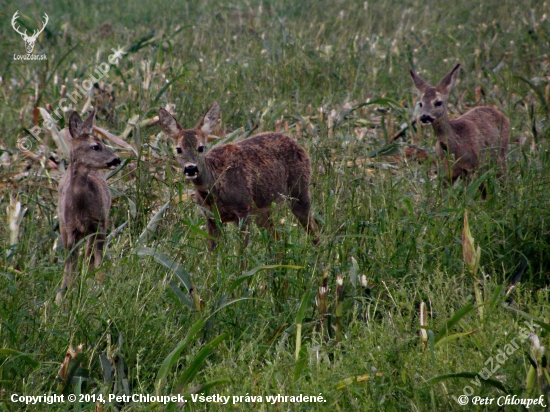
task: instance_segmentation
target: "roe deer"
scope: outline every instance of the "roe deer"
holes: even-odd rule
[[[59,199],[58,212],[63,245],[69,252],[65,265],[62,286],[56,297],[56,302],[60,305],[64,291],[68,288],[75,269],[75,260],[77,253],[74,246],[85,237],[89,235],[86,251],[86,258],[93,254],[93,268],[98,268],[101,263],[106,230],[111,203],[111,197],[104,173],[101,169],[107,169],[120,164],[120,159],[109,149],[104,145],[100,139],[92,133],[95,114],[95,109],[86,120],[82,120],[76,111],[72,113],[69,120],[69,132],[73,139],[70,157],[70,164],[59,185]]]
[[[506,156],[509,140],[510,125],[507,117],[497,110],[491,107],[476,107],[458,118],[450,120],[447,115],[447,101],[450,91],[455,85],[460,67],[460,63],[433,88],[412,70],[410,72],[415,86],[420,93],[419,108],[419,118],[422,124],[432,124],[436,137],[436,155],[443,159],[447,176],[453,184],[459,176],[464,178],[475,171],[479,167],[485,168],[489,165],[497,166],[499,170],[498,175],[506,173]],[[454,160],[449,159],[449,155],[454,155]],[[453,162],[449,168],[449,161]]]
[[[215,207],[222,222],[233,222],[241,225],[241,229],[246,232],[244,243],[245,248],[249,242],[248,224],[251,215],[257,215],[257,225],[267,229],[272,229],[271,217],[271,203],[289,200],[291,209],[307,233],[314,236],[313,243],[318,243],[317,228],[312,215],[309,186],[311,173],[310,158],[305,150],[288,136],[277,133],[264,133],[233,144],[227,144],[216,147],[206,153],[205,148],[207,136],[213,132],[220,115],[220,109],[216,101],[193,129],[183,130],[173,116],[163,109],[158,110],[162,131],[175,140],[178,161],[187,179],[193,180],[196,191],[196,202],[212,212]],[[211,213],[207,216],[207,231],[215,239],[220,235],[215,220]],[[210,248],[215,249],[215,241],[210,240]]]

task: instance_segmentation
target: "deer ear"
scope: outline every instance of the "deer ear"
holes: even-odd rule
[[[182,129],[178,123],[175,119],[166,109],[160,108],[159,111],[159,117],[161,128],[165,134],[171,137],[175,140],[178,138]]]
[[[95,118],[96,113],[96,109],[95,108],[85,121],[81,124],[80,129],[80,134],[86,133],[90,135],[93,131],[93,125]]]
[[[426,82],[417,74],[412,70],[410,70],[410,73],[413,80],[415,86],[420,93],[423,94],[429,86],[427,82]]]
[[[460,64],[457,64],[452,71],[447,74],[439,83],[436,87],[437,91],[442,94],[448,95],[454,86],[455,86],[459,71],[460,67]]]
[[[208,111],[203,117],[197,125],[196,128],[199,129],[207,134],[212,134],[220,118],[220,108],[217,102],[214,102]]]
[[[75,139],[79,137],[81,128],[83,122],[82,120],[76,111],[75,112],[74,110],[69,119],[69,132],[73,139]]]

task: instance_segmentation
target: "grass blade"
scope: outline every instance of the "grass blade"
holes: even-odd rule
[[[0,355],[6,355],[11,356],[14,358],[11,360],[19,359],[30,366],[34,367],[38,367],[40,364],[39,362],[35,360],[29,355],[19,351],[13,349],[7,348],[1,348],[0,351]]]
[[[301,340],[302,322],[309,303],[310,292],[308,289],[304,295],[300,307],[296,316],[296,322],[297,330],[296,343],[295,360],[298,361],[300,353],[301,347]]]
[[[154,106],[165,91],[175,82],[181,78],[189,73],[189,71],[185,71],[164,85],[159,91],[156,96],[153,100],[151,105]]]
[[[213,240],[217,239],[211,236],[205,231],[201,229],[198,225],[193,225],[190,221],[184,220],[182,220],[182,223],[190,229],[190,231],[198,235],[207,239]]]
[[[194,302],[183,293],[180,288],[176,282],[172,280],[170,283],[170,288],[183,303],[190,308],[190,309],[195,310],[195,306]]]
[[[446,336],[437,342],[435,343],[434,347],[436,348],[444,344],[458,339],[462,337],[477,333],[480,330],[473,330],[471,331],[458,333]]]
[[[137,241],[137,245],[146,241],[150,233],[155,233],[157,228],[160,221],[163,217],[164,213],[169,206],[171,201],[171,199],[165,203],[160,209],[151,219]]]
[[[434,338],[434,343],[436,343],[444,337],[453,326],[457,323],[466,315],[476,307],[471,303],[470,303],[465,306],[454,313],[454,314],[438,332]]]
[[[244,133],[244,129],[245,128],[241,127],[234,131],[228,136],[224,138],[218,140],[214,143],[213,147],[220,146],[230,142],[234,140],[242,134]]]
[[[548,105],[546,99],[542,90],[534,85],[533,83],[524,77],[520,76],[513,76],[517,79],[522,81],[528,85],[533,91],[536,95],[543,109],[545,114],[548,113]]]
[[[178,381],[178,387],[183,389],[189,384],[199,371],[200,368],[207,356],[210,355],[217,345],[229,337],[229,333],[226,332],[219,336],[214,339],[203,347],[194,358],[190,366],[185,370],[181,376]]]
[[[172,271],[183,284],[190,293],[192,288],[192,284],[190,274],[181,266],[172,259],[160,252],[153,248],[142,247],[137,250],[137,255],[140,257],[144,256],[148,256],[152,257],[160,264]]]
[[[294,376],[293,376],[295,383],[302,375],[302,373],[307,365],[307,351],[306,347],[301,347],[301,349],[296,354],[296,364],[294,370]],[[300,325],[300,330],[301,328],[301,323]],[[297,349],[298,351],[298,347],[297,345]]]
[[[109,179],[117,174],[127,166],[132,160],[133,159],[126,158],[128,159],[124,159],[120,166],[113,170],[108,172],[106,176],[106,180],[110,180]],[[110,190],[113,190],[111,187]],[[121,194],[121,196],[125,196],[123,195]]]
[[[233,381],[229,378],[222,378],[218,379],[203,383],[191,389],[189,392],[192,393],[206,392],[212,387],[227,383],[231,383]]]
[[[378,156],[391,156],[396,154],[400,152],[400,145],[397,143],[392,143],[390,144],[382,147],[371,151],[366,155],[366,158],[374,158]]]
[[[199,319],[191,328],[185,338],[181,341],[177,345],[164,360],[161,366],[158,371],[155,383],[156,391],[157,395],[161,395],[161,387],[167,376],[169,372],[172,368],[176,362],[180,355],[183,350],[187,345],[198,333],[203,327],[205,322]]]
[[[489,170],[482,175],[469,185],[469,186],[467,190],[467,196],[469,197],[473,197],[475,193],[477,193],[478,190],[481,185],[487,180],[493,175],[493,171]]]
[[[440,375],[427,380],[427,383],[435,383],[439,382],[443,380],[459,378],[464,378],[475,379],[478,375],[477,373],[469,372],[461,372],[457,373],[446,374]],[[498,389],[507,394],[509,393],[505,386],[500,381],[493,379],[479,379],[478,377],[479,382],[485,383]]]
[[[495,289],[489,305],[489,313],[491,313],[496,307],[500,300],[503,288],[503,285],[498,285]]]
[[[259,266],[254,268],[247,272],[245,272],[235,280],[231,284],[228,289],[228,294],[235,290],[238,286],[246,280],[250,278],[260,271],[274,269],[301,269],[303,266],[289,265],[265,265]]]
[[[353,288],[357,288],[357,281],[359,274],[359,267],[356,259],[352,256],[351,259],[352,263],[352,267],[350,271],[349,279],[351,284],[352,284]]]

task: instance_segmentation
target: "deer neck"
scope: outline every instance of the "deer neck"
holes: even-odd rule
[[[77,161],[73,161],[68,172],[70,175],[70,180],[69,189],[73,196],[75,197],[77,204],[82,203],[81,207],[86,205],[85,204],[91,193],[90,181],[89,176],[92,171],[92,169]]]
[[[441,141],[448,145],[449,140],[454,141],[455,139],[455,134],[454,130],[451,125],[448,117],[446,113],[439,118],[434,120],[432,124],[437,140]]]
[[[203,192],[210,192],[213,188],[215,183],[216,177],[214,171],[205,158],[201,158],[198,162],[199,174],[196,179],[193,180],[196,190]]]

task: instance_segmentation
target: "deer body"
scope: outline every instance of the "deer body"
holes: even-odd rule
[[[57,303],[61,302],[64,291],[68,288],[75,269],[75,260],[77,253],[75,247],[84,237],[89,236],[85,255],[87,259],[93,255],[93,268],[98,268],[101,264],[111,202],[110,194],[103,170],[120,164],[120,159],[109,149],[104,145],[98,137],[92,134],[94,112],[83,122],[75,111],[69,121],[69,130],[73,139],[71,151],[71,162],[59,185],[59,212],[60,230],[64,247],[68,250],[69,254],[65,263],[62,287],[56,298]]]
[[[109,190],[103,172],[70,166],[60,183],[60,196],[61,200],[59,208],[60,225],[64,245],[75,244],[88,234],[106,231],[111,202]]]
[[[437,86],[433,87],[428,84],[413,71],[411,73],[415,86],[421,94],[419,102],[419,119],[424,124],[431,123],[436,137],[436,154],[443,160],[447,177],[453,182],[460,177],[465,178],[480,168],[485,169],[489,166],[497,166],[499,170],[498,175],[506,173],[506,155],[508,147],[510,126],[507,118],[499,111],[491,107],[478,107],[471,110],[456,119],[449,119],[447,113],[447,98],[456,81],[460,65],[457,65],[452,71],[443,78]],[[450,159],[451,154],[455,159]]]
[[[306,151],[291,138],[280,133],[264,133],[234,144],[221,145],[204,154],[204,147],[207,135],[211,133],[219,117],[219,108],[216,102],[195,129],[183,130],[169,113],[161,108],[159,115],[163,130],[176,140],[178,160],[187,178],[192,180],[195,186],[197,202],[213,212],[215,207],[222,222],[233,222],[241,225],[242,230],[247,230],[250,216],[256,215],[259,226],[272,229],[270,218],[272,204],[288,200],[293,213],[308,233],[316,235],[313,242],[317,243],[317,230],[312,214],[309,187],[311,172],[310,159]],[[215,238],[219,236],[219,231],[213,218],[211,214],[207,218],[208,233]],[[248,231],[245,238],[245,247],[248,242],[249,236]],[[214,247],[215,243],[211,240],[210,247]]]

